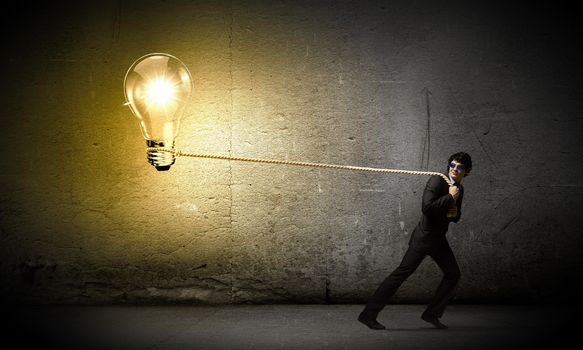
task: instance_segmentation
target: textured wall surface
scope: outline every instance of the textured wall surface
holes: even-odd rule
[[[448,238],[463,272],[457,298],[461,301],[501,301],[562,300],[574,296],[581,272],[583,240],[576,220],[583,206],[581,153],[583,132],[580,39],[575,29],[576,13],[567,8],[511,8],[505,5],[394,1],[146,1],[102,1],[92,4],[62,3],[4,12],[5,49],[2,58],[2,117],[3,169],[0,175],[0,286],[3,300],[40,303],[171,302],[237,303],[244,302],[363,302],[382,279],[398,265],[420,215],[421,194],[428,178],[186,158],[179,158],[169,172],[158,172],[145,161],[145,145],[138,123],[124,103],[123,78],[132,61],[149,52],[168,52],[182,59],[194,75],[195,92],[184,116],[176,147],[195,152],[376,167],[444,171],[448,155],[463,150],[473,155],[474,170],[465,182],[464,217],[449,229]],[[422,302],[430,297],[440,278],[438,267],[428,258],[396,294],[395,301]]]

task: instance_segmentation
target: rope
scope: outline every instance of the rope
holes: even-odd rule
[[[384,173],[408,174],[412,175],[429,176],[436,175],[442,177],[450,187],[452,184],[450,179],[442,173],[426,171],[406,170],[381,168],[363,167],[343,165],[316,163],[293,161],[269,159],[265,159],[216,155],[190,153],[163,147],[152,147],[147,149],[148,152],[166,152],[173,153],[175,157],[187,157],[228,160],[258,163],[289,165],[320,168],[326,168],[347,170],[360,171],[364,171]]]

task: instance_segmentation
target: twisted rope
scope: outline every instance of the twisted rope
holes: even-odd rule
[[[217,155],[201,154],[185,152],[169,148],[157,147],[147,148],[147,152],[168,152],[174,154],[175,157],[188,157],[227,160],[260,163],[290,165],[309,167],[339,169],[346,170],[385,173],[408,174],[412,175],[427,176],[437,175],[443,178],[449,186],[453,186],[449,178],[443,174],[438,172],[422,171],[411,170],[391,169],[381,168],[363,167],[343,165],[328,164],[293,161],[270,159],[265,159]]]

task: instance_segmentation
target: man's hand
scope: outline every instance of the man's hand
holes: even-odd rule
[[[449,192],[453,197],[456,201],[457,200],[460,194],[460,189],[458,187],[454,186],[450,186],[449,188]]]

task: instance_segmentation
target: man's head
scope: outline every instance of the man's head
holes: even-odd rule
[[[450,156],[448,162],[448,172],[452,179],[456,182],[460,182],[466,176],[468,176],[472,168],[472,161],[470,155],[464,152],[459,152]]]

